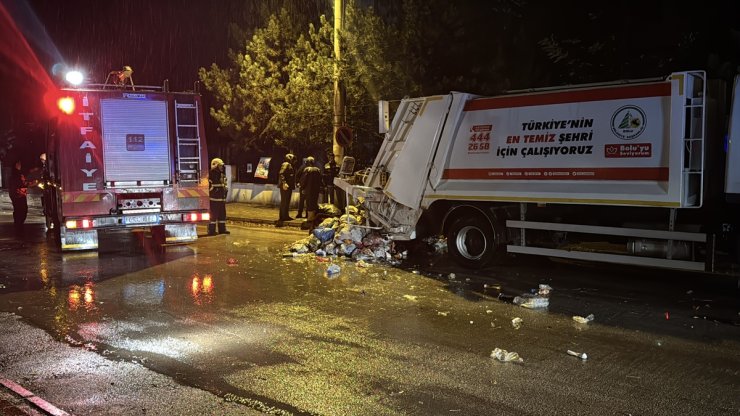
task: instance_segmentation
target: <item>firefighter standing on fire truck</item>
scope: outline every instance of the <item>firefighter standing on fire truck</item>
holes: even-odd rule
[[[211,162],[209,176],[210,217],[210,222],[208,228],[208,235],[216,235],[217,230],[219,234],[231,234],[226,229],[226,207],[225,207],[227,192],[227,179],[224,170],[224,162],[219,158],[214,158]]]

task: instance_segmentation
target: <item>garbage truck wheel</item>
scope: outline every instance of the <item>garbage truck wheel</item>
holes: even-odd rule
[[[466,216],[458,219],[451,225],[447,233],[448,251],[455,261],[464,267],[474,269],[481,268],[490,263],[494,256],[497,247],[492,226],[488,220],[479,216]]]

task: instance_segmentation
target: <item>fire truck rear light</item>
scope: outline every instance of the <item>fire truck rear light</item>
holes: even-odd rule
[[[186,222],[195,222],[209,220],[210,216],[209,213],[203,213],[193,212],[191,213],[187,213],[182,215],[182,220]]]
[[[65,222],[66,228],[70,229],[85,228],[91,228],[95,225],[93,220],[85,219],[81,220],[69,220]]]

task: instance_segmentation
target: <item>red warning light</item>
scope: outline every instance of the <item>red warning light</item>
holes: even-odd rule
[[[58,108],[64,113],[67,114],[71,114],[74,112],[75,108],[75,102],[73,98],[69,97],[63,97],[59,99],[58,98],[57,104]]]

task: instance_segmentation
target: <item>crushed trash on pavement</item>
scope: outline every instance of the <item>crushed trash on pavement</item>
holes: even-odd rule
[[[411,301],[416,302],[417,300],[417,296],[411,295],[404,295],[403,297]]]
[[[576,322],[582,324],[587,324],[595,319],[594,315],[593,314],[589,314],[589,315],[585,317],[579,316],[573,316],[572,319]]]
[[[536,293],[530,294],[523,294],[513,298],[512,303],[530,309],[539,309],[548,308],[549,304],[549,296],[551,291],[553,290],[551,286],[544,284],[539,284],[539,287]],[[508,299],[502,299],[502,296],[499,296],[499,299],[506,301]]]
[[[491,352],[491,357],[496,359],[501,362],[513,362],[522,363],[524,360],[520,357],[518,353],[514,352],[510,352],[506,350],[498,348],[496,348]]]
[[[567,350],[567,354],[581,359],[583,360],[587,360],[588,357],[586,353],[579,353],[571,350]]]
[[[520,329],[523,322],[523,320],[519,317],[514,317],[511,322],[514,329]]]

